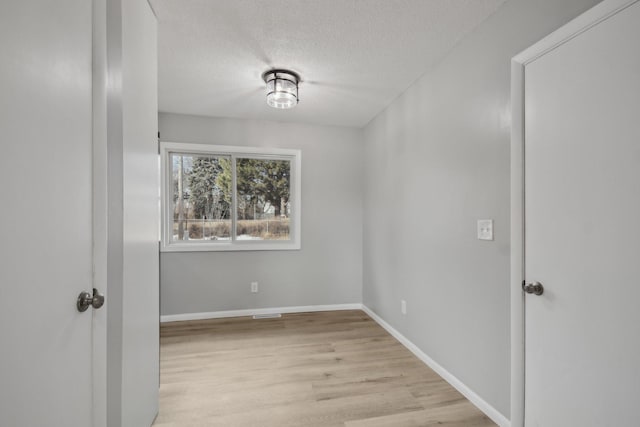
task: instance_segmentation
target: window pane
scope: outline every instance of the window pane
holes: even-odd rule
[[[239,158],[236,160],[237,188],[237,240],[290,240],[290,229],[291,205],[290,201],[291,179],[291,160],[274,160]]]
[[[229,157],[195,154],[170,153],[172,169],[171,173],[173,194],[172,207],[173,216],[172,241],[197,241],[230,240],[231,232],[231,204],[232,198],[231,161]]]

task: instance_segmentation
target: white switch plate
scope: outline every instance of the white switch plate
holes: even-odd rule
[[[493,231],[493,219],[487,219],[485,220],[477,220],[477,238],[480,240],[490,240],[490,241],[494,240]]]
[[[405,300],[401,300],[401,313],[404,315],[408,314],[407,313],[407,305]]]
[[[251,292],[253,293],[257,293],[258,291],[258,282],[251,282]]]

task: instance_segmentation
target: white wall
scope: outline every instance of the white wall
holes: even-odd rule
[[[159,210],[157,200],[159,177],[157,158],[157,131],[158,127],[157,102],[157,22],[149,3],[144,0],[122,0],[122,26],[123,162],[123,250],[122,365],[122,427],[150,426],[158,413],[159,397],[159,269],[158,248]]]
[[[353,303],[362,302],[362,134],[360,130],[340,127],[317,126],[275,122],[202,117],[160,113],[159,124],[162,141],[300,149],[302,153],[302,249],[298,251],[191,252],[189,253],[161,253],[161,314],[166,315],[258,308]],[[251,281],[259,281],[260,293],[250,294]]]
[[[94,404],[96,426],[149,426],[158,410],[159,353],[158,300],[159,265],[158,256],[158,230],[159,212],[157,197],[159,178],[157,167],[157,93],[156,19],[146,0],[94,2],[97,23],[94,34],[95,68],[107,65],[107,75],[100,71],[94,74],[94,159],[94,232],[96,257],[106,256],[106,266],[97,261],[96,279],[98,283],[107,282],[106,302],[107,322],[106,345],[94,345],[94,351],[106,350],[106,407]],[[100,392],[93,397],[98,403],[102,397]],[[94,333],[94,341],[101,338]]]
[[[435,68],[421,78],[365,128],[364,185],[364,303],[417,345],[422,350],[508,418],[509,413],[509,258],[510,58],[520,51],[595,4],[597,0],[510,0],[466,38]],[[476,240],[476,219],[495,219],[495,242]],[[404,317],[400,312],[400,299],[408,300],[408,313]]]

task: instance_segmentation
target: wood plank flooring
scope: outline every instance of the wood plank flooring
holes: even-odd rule
[[[416,426],[481,427],[496,425],[452,387],[419,360],[362,311],[356,310],[282,315],[279,319],[234,318],[166,323],[161,325],[161,369],[160,412],[153,427],[283,427],[393,427]]]

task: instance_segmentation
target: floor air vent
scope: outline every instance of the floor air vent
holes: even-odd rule
[[[275,318],[279,318],[283,316],[279,313],[274,313],[272,314],[263,314],[253,315],[253,319],[262,319]]]

